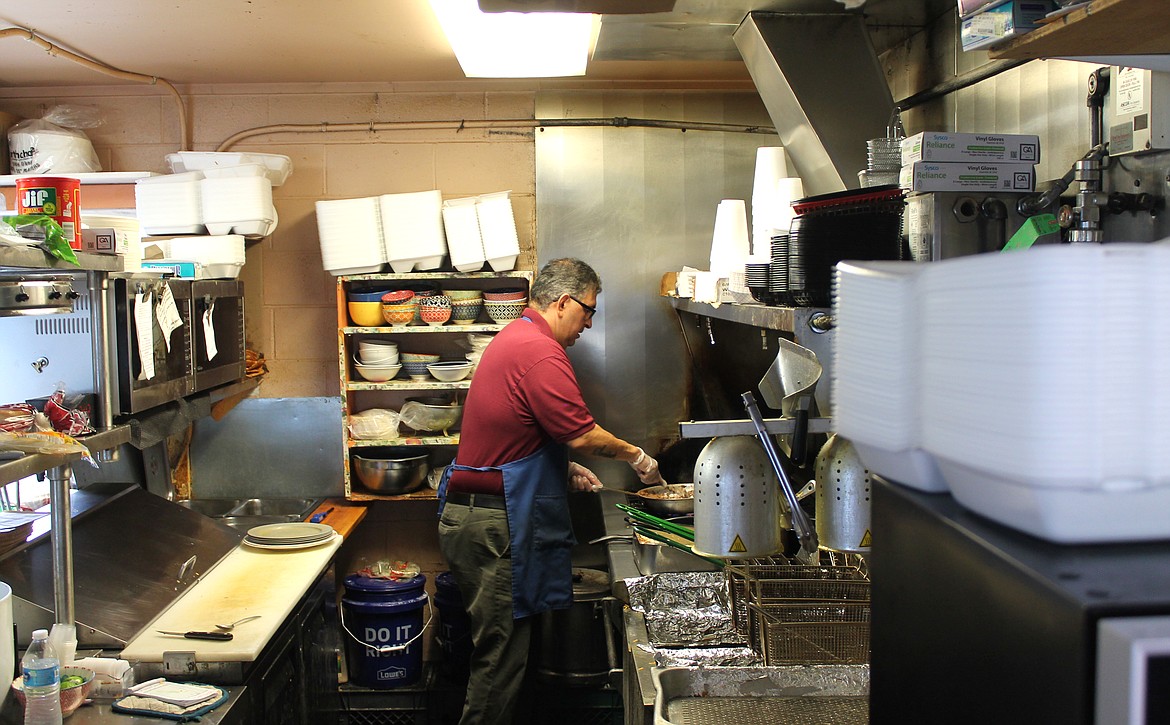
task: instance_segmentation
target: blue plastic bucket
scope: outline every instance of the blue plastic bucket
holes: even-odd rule
[[[422,634],[424,630],[423,610],[428,598],[424,590],[426,577],[422,575],[399,581],[366,577],[354,574],[344,580],[345,594],[342,599],[342,623],[348,635],[346,642],[347,663],[351,682],[368,688],[387,689],[406,686],[418,682],[422,675],[423,647]]]
[[[434,603],[439,615],[439,632],[436,639],[442,653],[448,676],[456,677],[465,677],[469,670],[470,659],[473,647],[471,632],[471,624],[459,589],[452,572],[444,572],[436,575]]]

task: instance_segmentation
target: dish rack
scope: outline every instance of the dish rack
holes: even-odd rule
[[[864,560],[856,556],[844,556],[837,554],[825,565],[794,564],[784,559],[754,560],[730,564],[725,567],[729,592],[733,625],[768,666],[788,664],[863,664],[869,662],[870,584]]]

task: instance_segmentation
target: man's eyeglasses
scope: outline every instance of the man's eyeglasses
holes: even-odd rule
[[[582,307],[586,311],[587,319],[592,319],[597,311],[597,307],[589,305],[585,303],[573,296],[569,295],[570,298]]]

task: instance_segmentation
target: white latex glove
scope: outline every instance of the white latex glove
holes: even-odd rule
[[[595,474],[589,469],[575,462],[569,462],[569,487],[571,491],[590,492],[600,491],[603,487],[603,485]]]
[[[643,484],[650,485],[661,484],[663,480],[659,472],[659,467],[658,462],[639,447],[639,456],[633,461],[629,463],[634,470],[638,475],[640,480]]]

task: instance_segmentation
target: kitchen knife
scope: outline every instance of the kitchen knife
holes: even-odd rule
[[[158,633],[171,636],[179,636],[190,639],[198,639],[222,641],[229,641],[233,639],[233,634],[226,632],[193,631],[179,632],[156,630]]]

